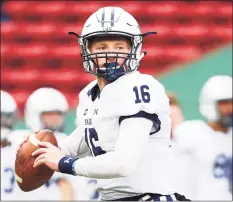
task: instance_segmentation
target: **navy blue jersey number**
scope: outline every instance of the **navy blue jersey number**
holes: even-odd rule
[[[90,199],[95,200],[97,200],[99,197],[99,193],[97,189],[97,180],[96,179],[92,179],[88,181],[88,184],[91,186],[88,186],[88,189],[90,189]]]
[[[7,193],[11,193],[13,190],[15,181],[15,177],[14,170],[11,168],[5,168],[4,171],[5,174],[8,175],[9,175],[9,183],[8,187],[4,188],[4,191]]]
[[[94,128],[85,128],[85,141],[92,152],[93,155],[96,156],[101,155],[106,153],[106,151],[105,151],[99,146],[95,146],[94,142],[95,142],[99,141],[97,132],[96,131]]]
[[[215,178],[221,178],[226,177],[226,172],[227,158],[225,154],[221,154],[217,156],[214,162],[213,169],[213,174]]]
[[[136,103],[141,103],[143,101],[145,103],[149,103],[150,101],[150,96],[149,91],[148,93],[149,87],[146,85],[142,85],[141,87],[140,85],[140,89],[139,91],[137,86],[136,85],[133,89],[134,92],[136,97],[135,103],[138,104]]]
[[[229,190],[232,194],[232,156],[229,157],[224,154],[221,154],[217,156],[214,162],[213,169],[213,173],[215,178],[222,179],[226,179],[228,182],[229,186]]]

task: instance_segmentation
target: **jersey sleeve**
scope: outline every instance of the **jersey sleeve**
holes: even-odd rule
[[[84,157],[89,156],[91,155],[90,151],[85,141],[83,136],[82,135],[82,130],[79,128],[81,127],[77,127],[69,136],[62,140],[58,143],[60,149],[65,152],[66,155],[74,156],[74,157],[76,156],[80,158]]]

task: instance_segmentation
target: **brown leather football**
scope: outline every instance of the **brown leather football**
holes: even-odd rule
[[[40,187],[46,183],[52,176],[55,172],[49,168],[45,165],[42,165],[38,167],[34,168],[33,166],[34,162],[37,157],[38,156],[31,156],[32,153],[36,150],[40,148],[37,144],[38,140],[44,142],[49,142],[54,145],[57,146],[57,142],[55,136],[52,131],[48,130],[40,130],[34,134],[30,135],[27,141],[21,146],[16,155],[15,166],[15,175],[17,183],[21,190],[22,190],[26,192],[34,190]]]

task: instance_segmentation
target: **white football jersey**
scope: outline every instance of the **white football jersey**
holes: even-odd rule
[[[8,138],[10,142],[11,140],[11,145],[1,148],[1,200],[34,200],[35,193],[34,191],[30,192],[23,192],[19,187],[17,184],[15,177],[15,173],[14,169],[15,167],[16,149],[18,145],[22,142],[24,135],[29,134],[30,134],[30,131],[24,130],[15,130],[8,134]]]
[[[101,155],[106,152],[114,151],[114,148],[119,135],[121,117],[134,115],[143,111],[144,112],[150,114],[156,119],[156,114],[161,123],[161,128],[155,123],[151,129],[151,133],[148,141],[148,145],[135,172],[131,175],[127,177],[122,177],[111,179],[98,179],[98,187],[101,194],[101,199],[108,200],[132,196],[144,193],[148,193],[171,194],[175,192],[172,170],[173,165],[172,150],[170,138],[171,122],[169,114],[169,100],[162,85],[150,75],[142,74],[137,71],[121,77],[115,81],[105,86],[98,97],[92,102],[91,95],[96,86],[98,81],[93,81],[82,90],[79,96],[79,105],[77,111],[77,124],[80,132],[83,136],[86,143],[89,147],[93,156]]]
[[[226,134],[219,132],[217,132],[210,128],[206,122],[199,120],[195,120],[193,121],[186,121],[178,126],[177,127],[174,132],[174,145],[177,157],[177,162],[179,162],[179,167],[177,167],[176,173],[179,191],[192,200],[232,200],[232,196],[229,190],[229,183],[225,172],[227,159],[232,158],[232,129]]]
[[[29,130],[15,130],[10,133],[8,138],[12,145],[1,149],[1,171],[2,177],[1,181],[2,185],[1,194],[3,200],[56,200],[60,200],[61,198],[60,190],[57,185],[57,181],[59,177],[65,178],[70,176],[56,172],[54,174],[51,178],[46,184],[39,188],[35,190],[28,192],[23,192],[18,186],[15,180],[14,169],[15,164],[16,150],[18,146],[23,140],[26,134],[30,135],[33,132]],[[61,139],[66,137],[66,135],[62,133],[55,133],[57,141],[60,141]]]

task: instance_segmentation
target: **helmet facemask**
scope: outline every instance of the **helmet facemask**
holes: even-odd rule
[[[78,36],[78,41],[81,48],[81,54],[85,71],[87,72],[103,78],[108,81],[113,81],[117,79],[121,76],[126,74],[137,70],[139,66],[139,62],[146,53],[146,52],[140,54],[142,44],[143,40],[143,35],[132,35],[127,33],[121,32],[102,32],[89,34],[82,37],[72,32],[69,34],[73,34]],[[97,37],[110,37],[114,38],[118,37],[130,40],[131,48],[129,53],[123,52],[106,52],[90,53],[88,46],[90,41]],[[98,63],[98,59],[105,58],[105,63],[102,68]],[[109,57],[116,59],[112,62],[108,62]],[[119,58],[121,61],[123,58],[123,62],[119,62]]]
[[[233,116],[232,111],[227,110],[230,112],[222,113],[219,105],[220,105],[221,102],[223,104],[227,102],[231,102],[231,106],[232,104],[232,99],[226,99],[224,100],[220,100],[216,102],[216,106],[218,115],[218,122],[228,128],[231,127],[232,127],[233,123],[232,124],[233,119]]]
[[[14,126],[14,125],[16,122],[16,113],[17,115],[16,111],[14,112],[1,112],[1,141],[7,140],[8,139],[8,135],[12,130]]]
[[[2,128],[6,128],[12,130],[14,125],[16,121],[16,112],[1,112],[1,126]]]

